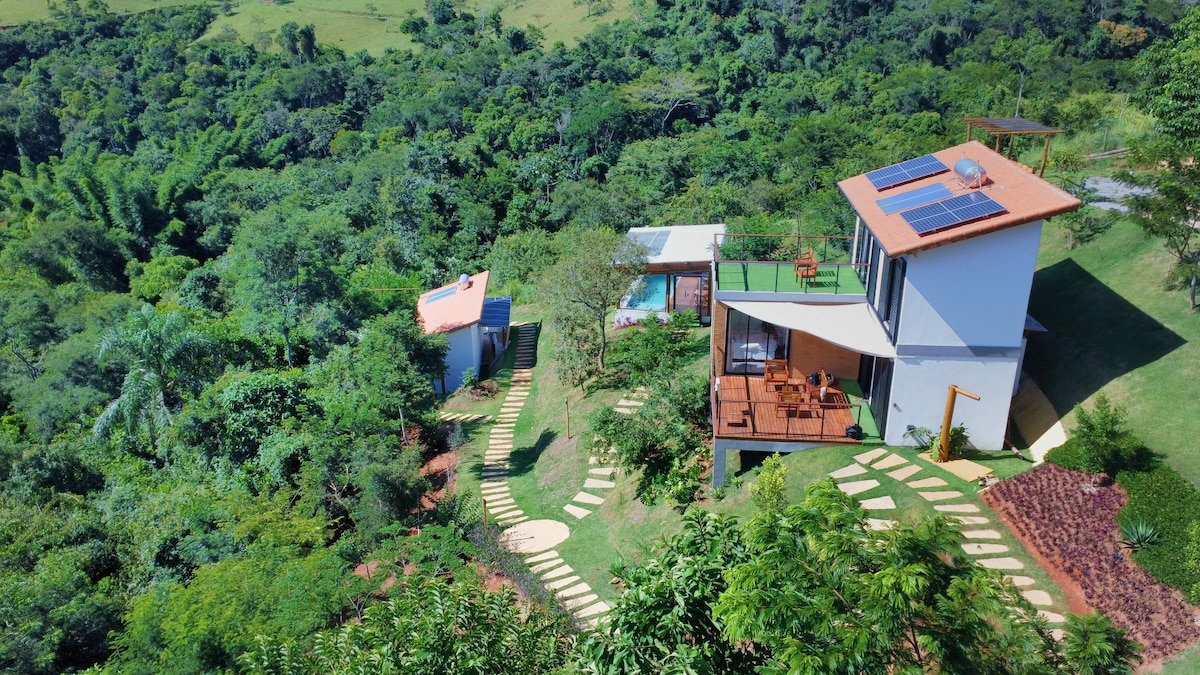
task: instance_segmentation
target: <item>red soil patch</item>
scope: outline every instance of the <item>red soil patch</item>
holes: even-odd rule
[[[986,490],[979,494],[982,500],[994,509],[999,520],[1004,523],[1026,551],[1049,574],[1051,581],[1061,589],[1066,597],[1069,611],[1078,614],[1086,614],[1092,612],[1093,608],[1088,604],[1083,590],[1079,583],[1060,567],[1056,565],[1033,544],[1029,535],[1023,530],[1018,530],[1005,511],[998,509],[989,499],[988,494],[991,490]],[[1019,571],[1011,571],[1015,574]]]
[[[1101,612],[1144,646],[1142,672],[1147,672],[1164,659],[1175,656],[1200,639],[1196,608],[1188,604],[1181,593],[1156,581],[1140,568],[1121,547],[1116,515],[1128,498],[1116,485],[1091,489],[1092,477],[1088,474],[1046,464],[1004,481],[981,494],[982,499],[987,503],[1058,582],[1065,576],[1071,581],[1063,587],[1070,598],[1077,587],[1084,604]]]
[[[457,451],[452,449],[442,449],[431,455],[426,456],[419,470],[420,475],[424,476],[430,481],[430,488],[422,498],[420,506],[421,510],[432,509],[445,495],[454,491],[459,457]]]

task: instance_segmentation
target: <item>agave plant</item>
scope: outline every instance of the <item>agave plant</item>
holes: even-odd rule
[[[1154,525],[1144,521],[1138,521],[1121,524],[1120,529],[1124,544],[1130,549],[1136,551],[1159,543],[1162,538],[1162,532]]]

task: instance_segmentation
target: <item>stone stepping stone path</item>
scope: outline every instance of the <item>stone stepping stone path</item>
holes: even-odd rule
[[[881,457],[889,452],[883,448],[879,448],[862,453],[854,457],[855,461],[861,464],[868,464],[880,457]]]
[[[909,462],[899,455],[890,455],[872,465],[872,468],[882,470],[897,467]]]
[[[487,415],[460,413],[455,413],[444,411],[438,413],[438,418],[443,421],[452,422],[456,421],[462,423],[482,423],[492,421],[492,417]]]
[[[853,495],[868,491],[880,485],[879,480],[870,479],[868,480],[856,481],[838,484],[838,488],[847,495]]]
[[[609,605],[601,600],[589,585],[580,578],[555,550],[547,550],[524,558],[530,570],[542,580],[546,588],[553,593],[565,609],[571,612],[587,628],[597,628],[603,620],[603,616],[611,609]]]
[[[1052,600],[1049,594],[1042,590],[1030,590],[1022,591],[1022,595],[1032,604],[1036,605],[1047,606],[1052,605]]]
[[[869,477],[870,472],[891,469],[883,474],[898,482],[904,482],[922,470],[921,466],[883,448],[877,448],[854,456],[855,463],[829,473],[838,483],[838,488],[850,496],[880,487],[879,481]],[[960,515],[981,513],[979,506],[972,503],[934,503],[933,508],[966,526],[977,526],[961,533],[966,540],[961,545],[964,552],[972,556],[995,556],[1009,551],[1008,545],[987,542],[1002,540],[1002,534],[998,530],[984,527],[991,522],[984,515]],[[962,498],[964,493],[956,490],[928,490],[949,486],[948,481],[935,476],[908,481],[907,486],[916,490],[923,499],[932,502],[945,502]],[[1034,588],[1036,581],[1032,577],[1010,574],[1007,578],[1022,589],[1022,596],[1035,606],[1051,606],[1054,600],[1046,591]],[[976,557],[975,562],[985,568],[1016,571],[1024,569],[1024,564],[1014,557]],[[896,506],[894,499],[889,495],[861,500],[860,505],[870,511],[894,510]],[[886,530],[894,526],[894,521],[877,518],[866,518],[866,527],[873,530]],[[1044,610],[1038,610],[1039,615],[1048,623],[1057,624],[1065,621],[1061,615]],[[1055,639],[1062,640],[1062,629],[1051,629]],[[848,478],[859,478],[851,481],[839,482]]]
[[[911,464],[887,473],[888,476],[898,481],[902,481],[921,471],[921,467],[915,464]]]
[[[589,510],[572,504],[567,504],[562,507],[566,512],[578,519],[582,519],[593,512]]]
[[[861,475],[867,473],[867,468],[859,464],[855,463],[831,472],[828,475],[836,480]]]
[[[944,504],[942,505],[935,505],[934,509],[940,512],[951,513],[978,513],[980,510],[978,506],[974,504]]]
[[[1009,548],[1005,545],[1001,544],[994,544],[967,542],[960,545],[961,547],[968,555],[989,555],[1008,552]]]
[[[958,491],[949,490],[947,491],[939,491],[917,492],[920,496],[928,501],[942,501],[959,498],[963,496],[963,493]]]
[[[579,502],[587,504],[598,505],[604,503],[604,499],[586,492],[581,491],[574,496],[573,501]]]
[[[892,496],[884,496],[859,501],[861,505],[868,510],[888,510],[897,508]]]
[[[989,569],[1006,570],[1024,569],[1023,562],[1011,557],[1004,557],[1002,558],[989,558],[976,560],[977,564]]]
[[[954,515],[949,516],[963,525],[981,525],[989,523],[988,518],[980,516],[969,516]]]

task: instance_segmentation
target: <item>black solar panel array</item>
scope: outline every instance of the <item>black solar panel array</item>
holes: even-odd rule
[[[929,176],[948,171],[948,167],[931,154],[920,157],[869,172],[866,175],[868,179],[877,190],[881,190]]]
[[[925,235],[1005,212],[1004,207],[981,192],[974,191],[968,193],[901,212],[901,216],[918,235]]]

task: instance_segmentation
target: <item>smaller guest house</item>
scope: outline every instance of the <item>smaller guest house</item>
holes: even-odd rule
[[[458,282],[426,292],[418,300],[418,314],[426,334],[444,334],[449,344],[449,350],[446,357],[446,368],[442,377],[434,382],[435,391],[440,394],[453,392],[462,386],[464,372],[471,370],[478,377],[484,377],[503,354],[508,342],[511,297],[486,297],[489,272],[485,271],[472,276],[463,275]]]
[[[645,273],[622,301],[613,320],[619,325],[633,323],[652,313],[682,312],[691,309],[699,315],[702,325],[708,325],[711,317],[711,266],[714,242],[717,236],[725,233],[725,224],[707,224],[633,228],[626,234],[630,239],[647,247],[648,251]]]

